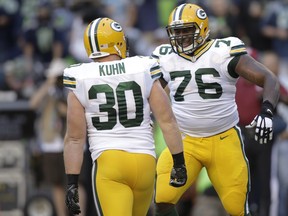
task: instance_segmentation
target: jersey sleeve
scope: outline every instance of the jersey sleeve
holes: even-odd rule
[[[231,46],[230,51],[229,53],[231,57],[239,56],[242,55],[247,54],[247,50],[245,45],[243,41],[236,37],[230,37],[231,42]]]
[[[152,58],[158,59],[162,56],[164,56],[172,53],[173,49],[172,51],[172,48],[170,44],[163,44],[155,48],[151,55]]]
[[[240,56],[243,55],[248,54],[247,49],[243,41],[236,37],[229,37],[216,41],[223,46],[222,47],[223,62],[221,65],[222,71],[227,71],[227,76],[231,79],[237,79],[239,75],[235,72],[235,68],[238,62]]]
[[[64,71],[63,78],[63,83],[64,87],[73,91],[76,90],[77,82],[76,78],[73,74],[70,68],[66,68]]]
[[[141,64],[142,71],[145,71],[145,74],[148,75],[149,79],[152,79],[153,82],[158,79],[162,76],[162,72],[160,68],[159,61],[159,60],[152,57],[146,56],[138,56],[135,58],[139,60],[138,61],[134,61],[133,64],[135,67],[139,67]]]
[[[153,60],[153,61],[150,68],[150,74],[152,79],[155,80],[159,79],[162,75],[162,73],[160,69],[159,61],[154,59]]]

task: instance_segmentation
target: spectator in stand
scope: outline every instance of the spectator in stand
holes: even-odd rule
[[[278,182],[278,191],[275,191],[274,181],[272,184],[271,192],[272,196],[276,193],[276,199],[275,201],[275,197],[271,197],[272,203],[270,210],[270,215],[284,216],[288,216],[288,177],[287,166],[288,162],[287,158],[288,154],[288,127],[287,129],[288,121],[288,114],[287,116],[288,108],[288,91],[282,84],[280,87],[280,95],[279,102],[277,106],[277,114],[274,119],[275,123],[275,130],[274,130],[277,135],[274,140],[272,148],[272,177],[271,175],[272,181],[276,178]],[[279,57],[274,53],[269,52],[262,56],[262,60],[265,65],[273,70],[276,75],[278,75],[279,69]],[[278,205],[276,201],[278,199]],[[275,204],[277,205],[275,210]]]
[[[263,19],[262,31],[265,36],[271,38],[272,42],[272,50],[280,57],[279,78],[283,85],[288,89],[288,0],[277,0],[279,1],[274,1],[266,6],[269,10],[269,12]]]
[[[141,55],[150,55],[154,48],[154,38],[155,40],[154,31],[157,30],[160,26],[160,22],[158,18],[158,8],[157,1],[151,0],[141,0],[143,1],[139,1],[139,3],[137,6],[137,20],[135,24],[135,26],[140,32],[139,38],[141,38],[139,43],[139,39],[135,42],[135,52]],[[149,14],[149,16],[146,15]]]
[[[67,215],[66,207],[64,202],[65,196],[65,185],[66,185],[64,172],[63,151],[64,134],[66,129],[66,109],[67,111],[66,96],[62,82],[62,72],[67,65],[64,61],[58,60],[53,62],[46,72],[47,76],[46,80],[32,96],[30,100],[30,105],[33,110],[34,108],[38,115],[36,122],[36,141],[40,148],[42,171],[43,169],[43,178],[40,186],[44,185],[51,189],[51,193],[57,216],[63,216]],[[79,191],[81,199],[81,208],[85,211],[86,195],[83,187],[79,187]]]
[[[99,17],[104,17],[106,16],[102,10],[101,11],[102,7],[100,7],[99,3],[91,2],[87,2],[83,1],[85,2],[76,2],[76,3],[72,5],[72,10],[74,14],[73,24],[72,24],[70,41],[69,48],[69,53],[76,62],[86,62],[84,63],[91,62],[91,61],[87,56],[85,48],[83,44],[83,33],[88,24],[95,19]]]
[[[237,28],[237,32],[238,36],[242,38],[250,47],[259,51],[266,51],[271,49],[271,39],[262,34],[261,26],[262,20],[266,13],[267,9],[266,5],[267,1],[265,0],[232,0],[234,4],[238,9],[237,15],[239,22]]]
[[[285,123],[286,127],[284,132],[281,133],[275,141],[273,148],[272,159],[272,179],[276,179],[277,183],[277,189],[276,189],[274,184],[272,184],[272,194],[275,194],[273,193],[275,190],[276,194],[275,200],[277,200],[275,208],[272,209],[271,215],[283,216],[287,216],[288,214],[288,174],[287,170],[288,158],[288,131],[287,124],[288,122],[286,118]],[[287,106],[286,108],[286,116],[287,114]],[[273,199],[271,200],[274,200],[274,196]]]
[[[40,76],[40,74],[43,70],[42,64],[36,61],[32,63],[32,70],[30,63],[26,61],[26,59],[22,55],[18,57],[9,61],[5,62],[4,67],[4,75],[8,90],[13,91],[16,93],[18,101],[22,99],[27,100],[33,95],[35,90],[36,90],[38,77]]]
[[[170,13],[177,4],[178,3],[179,5],[179,0],[168,0],[170,1],[164,0],[158,0],[157,3],[157,8],[159,24],[161,27],[165,27],[167,24],[167,20],[170,14]]]
[[[34,60],[35,61],[39,61],[45,66],[43,67],[48,67],[53,60],[60,59],[64,57],[64,49],[63,45],[65,40],[65,33],[56,28],[53,24],[52,15],[52,4],[48,1],[40,1],[37,10],[37,14],[36,18],[32,24],[28,27],[23,29],[23,34],[24,40],[23,51],[27,62],[30,62],[30,66],[32,70]],[[43,80],[45,76],[43,73]]]
[[[139,41],[142,41],[139,43],[145,44],[143,48],[147,47],[146,43],[147,42],[141,39],[141,40],[138,38],[142,38],[142,34],[141,29],[135,27],[139,14],[138,5],[142,4],[143,0],[108,0],[100,0],[103,10],[104,8],[103,12],[116,21],[123,24],[122,25],[122,26],[126,33],[127,37],[129,41],[129,55],[132,56],[139,54],[139,51],[142,51],[142,49],[135,50],[135,46],[138,46]],[[150,12],[148,17],[146,13],[145,15],[146,19],[151,16],[152,12]]]
[[[20,4],[19,0],[10,0],[8,1],[1,1],[0,6],[0,63],[0,90],[7,90],[7,86],[5,81],[5,77],[3,69],[3,66],[6,61],[14,58],[21,53],[20,46],[20,33],[19,29],[21,17],[20,12]]]
[[[268,216],[270,211],[271,201],[271,191],[270,187],[271,179],[271,157],[273,144],[278,135],[285,130],[285,124],[282,118],[278,115],[276,110],[273,120],[273,125],[274,137],[272,143],[265,145],[259,145],[254,139],[254,132],[244,126],[253,119],[254,114],[259,112],[261,109],[261,105],[263,90],[254,84],[244,79],[240,78],[237,83],[236,101],[240,118],[239,122],[244,140],[245,145],[245,149],[250,166],[251,182],[251,189],[249,203],[252,214],[263,216]],[[279,60],[276,54],[271,52],[265,52],[263,53],[254,55],[259,61],[277,75]]]
[[[102,0],[100,1],[104,8],[104,12],[109,15],[113,19],[122,24],[123,29],[126,31],[130,28],[133,28],[135,25],[137,17],[137,0],[120,0],[122,1],[116,0]]]
[[[66,57],[70,57],[69,54],[69,45],[71,42],[71,33],[74,16],[73,12],[69,9],[68,4],[66,0],[53,0],[52,9],[52,19],[53,25],[58,32],[62,32],[60,33],[63,34],[62,38],[63,38],[61,42],[63,47],[63,52],[62,56]]]
[[[215,0],[211,1],[207,1],[206,7],[208,8],[208,13],[210,22],[211,30],[211,37],[216,38],[222,38],[227,37],[231,35],[236,35],[236,29],[238,25],[238,21],[237,16],[235,16],[233,8],[234,6],[231,1],[232,0]]]

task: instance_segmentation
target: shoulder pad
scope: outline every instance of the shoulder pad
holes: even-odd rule
[[[221,47],[226,48],[228,49],[229,55],[230,57],[244,55],[242,54],[247,54],[247,50],[243,41],[240,39],[236,37],[226,37],[228,38],[218,39],[216,41],[215,47]]]
[[[76,83],[79,78],[81,79],[81,75],[82,77],[84,73],[85,75],[85,65],[87,64],[82,64],[83,63],[79,64],[75,64],[68,66],[70,67],[65,68],[63,75],[63,83],[64,87],[66,87],[73,90],[74,89],[76,88]]]
[[[162,56],[168,55],[174,52],[173,51],[173,50],[170,44],[163,44],[155,48],[155,50],[153,51],[151,56],[154,58],[160,59],[159,58]]]
[[[76,88],[76,79],[73,73],[72,74],[70,68],[66,68],[64,71],[63,78],[63,83],[64,87],[65,87],[72,90]]]

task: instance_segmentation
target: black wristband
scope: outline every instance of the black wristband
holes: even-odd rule
[[[175,167],[179,167],[184,164],[184,156],[183,152],[179,152],[181,153],[173,154],[172,155],[172,156],[174,164]]]
[[[262,113],[266,115],[267,115],[272,118],[273,116],[274,107],[273,106],[268,100],[266,100],[262,103],[261,112]]]
[[[73,184],[78,185],[78,180],[79,174],[69,174],[65,175],[67,176],[67,185],[72,185]]]

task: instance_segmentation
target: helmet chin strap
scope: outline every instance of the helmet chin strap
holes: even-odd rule
[[[200,37],[195,40],[194,43],[194,47],[192,44],[189,46],[185,48],[183,48],[184,53],[186,54],[190,54],[192,53],[205,43],[205,42],[209,36],[210,31],[210,29],[207,33],[205,38]],[[191,51],[187,51],[186,53],[185,49],[186,49]]]
[[[190,54],[193,53],[193,52],[195,48],[192,44],[187,47],[183,48],[183,52],[186,54]],[[187,50],[187,51],[186,52],[186,50]]]
[[[117,52],[119,57],[122,59],[122,55],[121,52],[115,44],[114,47]]]

